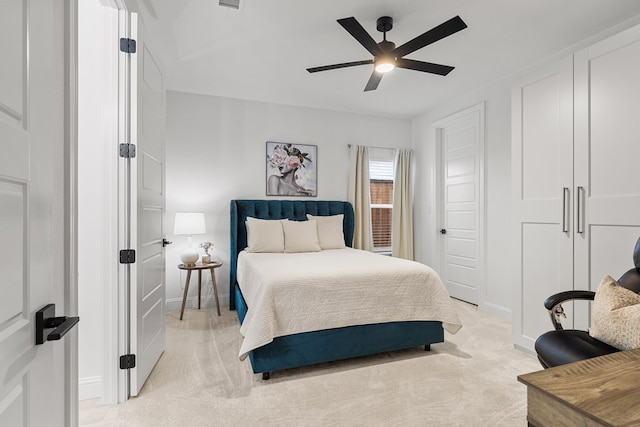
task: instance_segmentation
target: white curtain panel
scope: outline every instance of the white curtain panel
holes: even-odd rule
[[[392,256],[412,260],[414,259],[413,221],[413,211],[412,164],[413,152],[409,149],[397,149],[395,157],[395,170],[393,196],[392,227]]]
[[[353,248],[371,251],[373,248],[373,243],[371,219],[370,187],[369,170],[369,159],[368,146],[352,145],[350,148],[350,164],[349,187],[348,201],[353,205],[355,217]]]

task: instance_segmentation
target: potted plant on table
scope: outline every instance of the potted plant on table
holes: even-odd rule
[[[202,256],[202,264],[207,264],[211,262],[211,257],[209,253],[209,250],[215,245],[211,242],[205,241],[207,242],[201,242],[199,246],[204,249],[205,255]]]

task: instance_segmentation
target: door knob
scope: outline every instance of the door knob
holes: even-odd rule
[[[162,246],[165,247],[173,243],[174,242],[169,241],[165,238],[163,238],[162,242]]]
[[[69,317],[65,316],[59,317],[55,317],[55,304],[49,304],[36,312],[36,345],[40,345],[47,341],[59,340],[79,322],[79,317]],[[55,329],[45,337],[44,329]]]
[[[447,234],[447,230],[446,229],[442,229],[441,228],[440,233],[444,235],[445,234]]]

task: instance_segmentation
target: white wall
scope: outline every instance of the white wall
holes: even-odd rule
[[[265,199],[266,141],[274,141],[318,145],[318,196],[313,200],[346,200],[348,176],[348,143],[378,147],[407,148],[411,147],[411,121],[402,119],[386,118],[217,97],[169,91],[167,95],[167,149],[166,153],[167,223],[168,238],[176,243],[167,247],[167,300],[168,310],[180,309],[185,276],[175,267],[179,262],[179,254],[186,244],[186,236],[172,236],[175,212],[205,212],[208,234],[193,237],[194,246],[208,239],[215,244],[213,258],[222,261],[225,265],[216,271],[221,304],[228,305],[229,215],[229,200],[240,198]],[[197,291],[192,278],[188,307],[197,300]],[[203,293],[207,306],[214,304],[210,284]]]

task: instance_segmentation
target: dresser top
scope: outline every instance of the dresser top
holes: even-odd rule
[[[618,426],[640,425],[640,349],[633,350],[624,351],[518,376],[519,381],[544,393],[570,406],[601,423]]]

